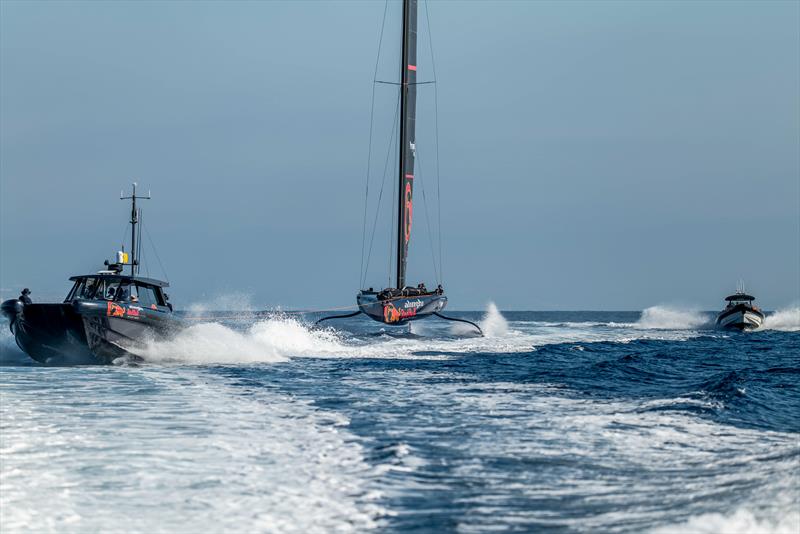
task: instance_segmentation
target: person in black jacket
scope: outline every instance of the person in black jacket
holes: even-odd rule
[[[21,293],[19,300],[25,305],[27,305],[32,304],[32,300],[29,296],[31,292],[29,288],[24,288]]]

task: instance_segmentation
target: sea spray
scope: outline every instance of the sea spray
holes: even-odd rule
[[[500,337],[508,334],[508,323],[498,309],[494,302],[489,302],[484,315],[478,323],[483,333],[484,337]],[[465,323],[454,323],[450,328],[451,334],[460,336],[473,335],[477,333],[474,327]]]
[[[674,330],[695,329],[710,325],[710,318],[706,315],[696,310],[665,306],[654,306],[645,309],[641,313],[640,319],[632,326],[639,329],[667,329]]]
[[[199,323],[188,327],[167,340],[150,342],[143,350],[136,350],[137,354],[149,362],[222,363],[251,363],[264,362],[269,363],[287,361],[291,356],[312,355],[341,350],[336,334],[328,330],[311,330],[295,319],[281,316],[276,316],[255,322],[243,331],[236,330],[220,323],[210,322]]]
[[[797,306],[789,308],[775,311],[774,313],[767,315],[763,324],[762,329],[767,330],[776,330],[790,332],[795,332],[800,331],[800,306]]]
[[[489,302],[486,312],[483,318],[480,322],[481,329],[486,337],[500,337],[508,334],[509,330],[508,324],[506,320],[502,315],[494,302]]]

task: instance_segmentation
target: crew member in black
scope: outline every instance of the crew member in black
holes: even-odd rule
[[[21,293],[19,300],[25,305],[27,305],[32,304],[32,300],[29,296],[31,292],[29,288],[24,288]]]

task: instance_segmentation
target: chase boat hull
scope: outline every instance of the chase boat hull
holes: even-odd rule
[[[716,325],[721,328],[743,330],[751,330],[759,328],[763,324],[764,318],[764,313],[746,306],[740,305],[733,308],[724,310],[717,316]]]
[[[180,325],[171,314],[127,304],[103,301],[76,300],[72,302],[53,304],[24,304],[18,300],[10,300],[2,303],[2,312],[8,319],[10,328],[20,349],[38,362],[49,365],[110,364],[120,357],[135,357],[135,349],[149,340],[160,339]]]

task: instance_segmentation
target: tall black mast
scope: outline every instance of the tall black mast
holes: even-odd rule
[[[132,207],[130,225],[131,223],[131,251],[130,256],[131,276],[135,276],[138,269],[138,261],[136,257],[137,253],[136,242],[137,231],[136,227],[139,220],[139,214],[137,210],[136,203],[136,199],[150,199],[150,193],[146,196],[136,196],[136,190],[137,184],[135,181],[132,185],[133,191],[131,196],[124,196],[121,194],[120,199],[130,199]]]
[[[402,42],[400,123],[398,214],[397,253],[397,275],[396,282],[397,288],[402,289],[405,285],[408,248],[410,239],[413,210],[413,192],[415,144],[416,89],[417,53],[417,0],[403,0],[403,33]]]

